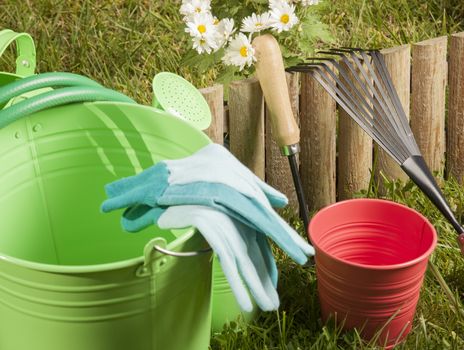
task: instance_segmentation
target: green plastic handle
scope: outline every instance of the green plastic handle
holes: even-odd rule
[[[9,29],[4,30],[0,31],[0,57],[10,44],[15,41],[17,46],[16,74],[20,76],[26,76],[33,75],[35,71],[36,63],[36,53],[34,41],[30,35],[26,33],[17,33]]]
[[[123,94],[112,90],[100,87],[83,86],[69,87],[51,91],[35,96],[4,109],[0,113],[0,129],[26,116],[46,109],[77,102],[84,102],[107,101],[132,103],[136,103],[135,101]]]
[[[71,73],[55,72],[53,73],[46,73],[30,76],[10,83],[0,88],[0,105],[7,102],[11,99],[26,93],[43,88],[65,87],[78,86],[87,86],[102,87],[100,84],[86,77]]]

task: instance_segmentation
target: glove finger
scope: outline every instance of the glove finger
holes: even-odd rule
[[[167,184],[168,172],[166,165],[162,162],[160,162],[155,165],[144,170],[138,174],[124,178],[118,180],[108,184],[105,187],[105,191],[108,197],[111,198],[119,196],[124,194],[140,186],[144,186],[162,181]]]
[[[226,238],[233,250],[233,254],[236,260],[240,274],[245,282],[259,307],[264,311],[269,311],[276,310],[279,305],[279,298],[270,278],[256,242],[256,235],[255,231],[247,229],[242,225],[231,220],[233,227],[235,227],[235,232],[233,235],[229,229],[227,232]],[[225,214],[218,213],[223,216]]]
[[[277,267],[276,262],[272,253],[272,250],[266,236],[261,233],[257,233],[256,237],[256,241],[260,250],[262,256],[268,273],[271,278],[272,284],[275,288],[277,287],[278,277],[278,271]]]
[[[280,221],[275,217],[279,217],[272,208],[268,208],[260,204],[260,202],[243,195],[232,188],[221,184],[199,182],[186,185],[176,185],[168,187],[164,193],[158,198],[158,204],[163,206],[180,205],[205,205],[220,211],[267,235],[295,261],[300,264],[306,263],[307,257],[296,242],[300,241],[291,238],[291,235],[298,235],[291,227],[282,220]]]
[[[221,227],[224,217],[218,222],[216,218],[212,219],[210,215],[199,206],[176,206],[167,208],[164,214],[162,214],[158,221],[159,227],[165,229],[182,228],[190,226],[195,226],[213,249],[217,255],[225,276],[242,310],[249,312],[254,308],[247,290],[243,284],[234,258],[231,254],[232,250],[224,238],[227,233],[217,234],[223,230]]]
[[[280,222],[282,226],[287,226],[289,235],[296,245],[298,245],[303,252],[308,256],[313,256],[315,255],[315,251],[313,246],[311,245],[300,235],[292,228],[290,227],[288,223],[284,220],[276,213],[275,212],[276,219]]]
[[[278,208],[282,208],[286,206],[288,203],[288,198],[282,193],[263,181],[258,177],[254,174],[253,175],[256,183],[259,187],[264,193],[266,197],[269,201],[272,207]]]
[[[146,205],[138,205],[133,207],[128,208],[125,210],[121,219],[121,223],[124,229],[129,232],[137,232],[149,226],[156,224],[158,219],[165,209],[160,207],[153,207]]]
[[[156,199],[153,193],[151,193],[149,188],[143,187],[137,187],[121,195],[107,199],[101,204],[101,209],[104,213],[123,208],[131,207],[137,205],[144,204],[152,206],[155,206],[156,202]]]
[[[261,248],[258,244],[257,237],[264,237],[264,241],[269,249],[269,245],[264,235],[258,233],[239,222],[235,220],[238,230],[246,243],[247,251],[247,257],[251,258],[251,262],[255,267],[261,284],[265,292],[271,303],[271,308],[266,311],[278,309],[280,303],[276,288],[276,283],[275,285],[267,265],[266,258],[263,256]],[[275,267],[275,261],[271,253],[271,258]]]

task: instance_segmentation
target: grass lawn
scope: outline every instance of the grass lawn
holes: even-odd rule
[[[193,68],[182,66],[180,62],[189,44],[187,36],[183,35],[176,2],[147,0],[81,1],[61,0],[1,0],[0,5],[0,28],[10,28],[31,33],[38,44],[38,71],[68,71],[83,74],[95,79],[107,86],[121,91],[135,98],[142,103],[151,103],[151,79],[158,71],[171,71],[179,73],[199,86],[206,86],[212,83],[217,73],[214,69],[202,75]],[[281,273],[279,287],[282,305],[279,312],[263,314],[249,326],[234,324],[212,338],[211,349],[373,349],[373,345],[363,344],[356,332],[343,333],[331,325],[323,325],[320,320],[314,267],[300,267],[276,250],[276,254]],[[325,0],[319,9],[323,21],[327,23],[338,45],[387,47],[464,30],[464,3],[460,0],[425,1],[411,0]],[[412,332],[400,349],[464,349],[464,308],[452,306],[441,287],[429,271],[426,277]],[[405,186],[391,183],[387,198],[404,203],[420,211],[432,221],[440,234],[439,245],[432,259],[444,278],[452,294],[463,303],[464,296],[464,260],[458,252],[453,230],[415,187],[409,184]],[[445,191],[460,219],[464,222],[464,189],[451,181],[443,184]],[[0,70],[12,71],[10,54],[0,61]],[[287,214],[283,215],[301,230],[301,223]],[[359,196],[374,196],[376,191],[369,191]]]

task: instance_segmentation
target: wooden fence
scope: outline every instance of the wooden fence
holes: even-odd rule
[[[419,146],[427,163],[435,173],[455,177],[462,183],[464,179],[464,32],[443,37],[387,49],[382,52]],[[376,160],[375,177],[382,191],[381,171],[389,179],[407,179],[401,169],[388,155],[374,145],[372,140],[362,131],[308,73],[287,74],[287,82],[293,109],[301,131],[301,151],[299,155],[300,173],[309,208],[315,210],[339,200],[350,198],[357,191],[368,188],[374,156]],[[229,135],[231,152],[259,176],[286,194],[294,208],[298,206],[287,158],[282,156],[271,135],[270,124],[267,120],[269,112],[266,108],[259,82],[254,78],[234,82],[230,85],[228,105],[223,104],[223,86],[217,85],[201,90],[208,102],[213,114],[213,123],[206,132],[214,142],[222,143],[224,132]]]

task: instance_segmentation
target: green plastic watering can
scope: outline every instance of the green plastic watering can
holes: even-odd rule
[[[0,228],[0,349],[29,350],[204,350],[208,349],[211,326],[211,295],[212,261],[210,252],[198,253],[208,245],[196,230],[168,231],[152,226],[136,234],[123,233],[120,223],[120,211],[103,215],[98,208],[105,198],[104,185],[119,178],[132,175],[162,159],[185,157],[211,142],[204,134],[186,122],[154,108],[138,105],[118,95],[96,97],[99,87],[67,87],[32,97],[0,111],[0,121],[7,119],[0,130]]]

